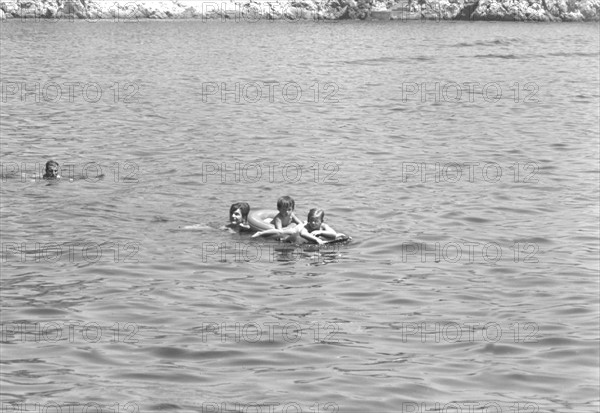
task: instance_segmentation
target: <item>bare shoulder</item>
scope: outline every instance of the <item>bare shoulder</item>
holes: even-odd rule
[[[282,221],[280,215],[278,214],[272,219],[271,224],[277,228],[277,225],[278,223],[280,228],[282,225]]]

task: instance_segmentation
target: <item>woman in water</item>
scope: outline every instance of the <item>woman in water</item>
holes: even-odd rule
[[[247,222],[248,215],[250,211],[250,207],[248,203],[243,202],[239,202],[231,205],[229,212],[229,217],[230,223],[224,227],[237,232],[242,232],[251,231],[251,229]]]

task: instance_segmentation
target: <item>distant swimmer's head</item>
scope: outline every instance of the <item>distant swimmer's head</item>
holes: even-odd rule
[[[234,225],[239,225],[247,222],[247,218],[250,211],[250,207],[248,203],[240,202],[231,205],[229,213],[230,223]]]
[[[294,211],[295,207],[295,202],[292,197],[287,196],[283,196],[278,199],[277,204],[277,208],[280,213],[285,214],[290,214]]]
[[[321,209],[314,208],[309,211],[307,221],[307,226],[309,230],[318,230],[321,226],[324,220],[325,212]]]
[[[59,171],[59,165],[56,161],[50,160],[46,162],[45,168],[45,172],[43,176],[44,179],[56,179],[60,178]]]

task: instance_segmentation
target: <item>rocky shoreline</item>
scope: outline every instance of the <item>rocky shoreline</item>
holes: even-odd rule
[[[213,19],[255,22],[261,20],[332,20],[351,19],[400,20],[481,20],[508,21],[600,21],[600,0],[322,0],[284,0],[262,1],[247,0],[233,1],[177,0],[158,1],[116,0],[0,0],[0,19],[4,21],[12,19],[33,20],[85,19],[91,21],[103,20],[124,21],[135,21],[139,19]]]

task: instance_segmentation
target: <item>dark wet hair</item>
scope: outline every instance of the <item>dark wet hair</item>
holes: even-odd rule
[[[231,205],[229,213],[230,217],[237,209],[240,209],[242,216],[243,220],[246,221],[249,213],[250,211],[250,207],[248,203],[243,202],[239,202]]]
[[[54,177],[49,174],[49,169],[51,166],[55,166],[59,169],[59,165],[56,161],[50,160],[46,162],[45,169],[43,176],[44,179],[50,179],[50,178],[54,179]]]
[[[48,170],[51,165],[56,165],[54,166],[59,167],[59,165],[56,161],[50,160],[49,160],[46,162],[45,169],[47,172]]]
[[[325,214],[324,210],[316,208],[314,208],[310,210],[308,214],[308,219],[309,221],[314,217],[320,218],[322,222],[324,220]]]
[[[282,196],[284,197],[279,198],[277,202],[277,209],[286,208],[290,207],[295,210],[295,202],[292,197],[286,196]]]

